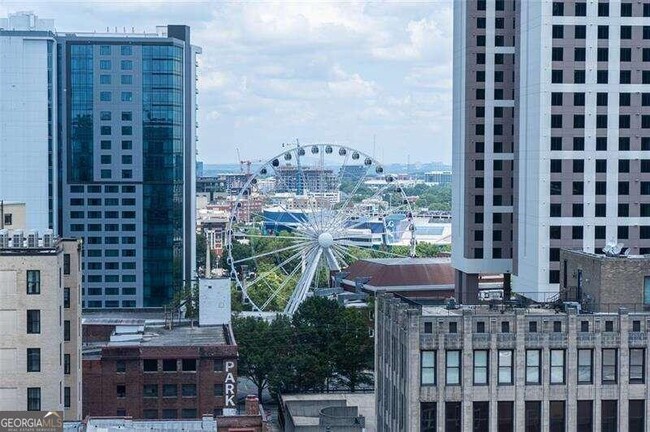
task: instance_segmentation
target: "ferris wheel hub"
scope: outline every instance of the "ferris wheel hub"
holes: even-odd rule
[[[332,235],[328,232],[322,232],[318,237],[318,243],[320,247],[327,249],[331,247],[334,243],[334,239]]]

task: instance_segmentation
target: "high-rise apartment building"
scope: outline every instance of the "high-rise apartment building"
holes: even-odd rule
[[[159,28],[156,34],[62,34],[57,37],[58,46],[61,155],[62,166],[60,191],[62,234],[66,236],[83,237],[85,242],[84,307],[151,307],[169,304],[175,290],[190,282],[195,273],[195,177],[196,129],[196,55],[201,49],[191,45],[189,27],[171,25]]]
[[[19,13],[0,19],[0,200],[22,202],[27,205],[26,225],[33,229],[57,229],[57,198],[54,190],[58,175],[56,164],[57,156],[56,79],[55,34],[52,20],[43,20],[32,14]]]
[[[0,230],[0,323],[2,334],[0,341],[0,411],[64,411],[64,420],[81,420],[82,410],[81,379],[81,322],[80,318],[81,244],[78,240],[58,239],[49,231],[40,236],[38,232],[30,231],[26,237],[21,230],[10,231]]]
[[[27,211],[27,226],[37,229],[53,228],[61,236],[84,239],[83,306],[88,307],[159,307],[170,302],[174,292],[195,277],[195,216],[196,90],[198,48],[190,44],[190,27],[179,25],[158,27],[155,33],[54,33],[52,20],[40,20],[32,13],[18,13],[0,21],[0,200],[25,202]]]
[[[453,258],[461,301],[476,301],[477,275],[484,273],[513,274],[513,288],[520,293],[541,300],[551,298],[558,290],[560,279],[560,248],[582,249],[588,252],[598,252],[609,242],[623,242],[632,254],[650,253],[650,145],[650,88],[650,1],[554,1],[478,0],[454,2],[454,173],[458,176],[454,188],[454,233]]]

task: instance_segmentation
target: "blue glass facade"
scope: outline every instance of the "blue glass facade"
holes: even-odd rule
[[[68,153],[68,182],[73,183],[83,183],[93,181],[93,45],[77,45],[70,46],[70,83],[71,95],[69,117],[71,126]]]
[[[183,51],[181,47],[170,45],[143,45],[142,50],[142,116],[143,172],[143,291],[143,306],[148,307],[161,306],[170,302],[174,292],[183,286],[183,189],[184,177],[183,64]]]

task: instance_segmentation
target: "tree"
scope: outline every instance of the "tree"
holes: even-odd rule
[[[196,235],[196,264],[197,268],[206,268],[206,260],[207,238],[205,232],[202,232]],[[211,260],[210,262],[213,269],[217,263],[216,255],[214,251],[210,249],[210,256]]]
[[[278,317],[271,323],[265,320],[252,317],[234,318],[233,327],[238,346],[239,354],[238,371],[240,375],[248,378],[258,387],[258,397],[261,401],[263,391],[269,387],[270,381],[277,382],[282,373],[282,368],[286,367],[287,359],[281,356],[290,351],[287,344],[290,340],[291,328],[290,321],[283,317]]]
[[[350,391],[354,392],[360,384],[372,384],[372,374],[367,371],[372,371],[374,364],[374,342],[369,336],[369,323],[367,309],[348,308],[343,310],[342,317],[346,326],[341,328],[335,341],[333,347],[335,369],[340,377],[344,379]]]

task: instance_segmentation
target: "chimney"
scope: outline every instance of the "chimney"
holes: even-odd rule
[[[245,400],[245,414],[251,416],[256,416],[260,415],[259,402],[258,397],[254,395],[248,395]]]

